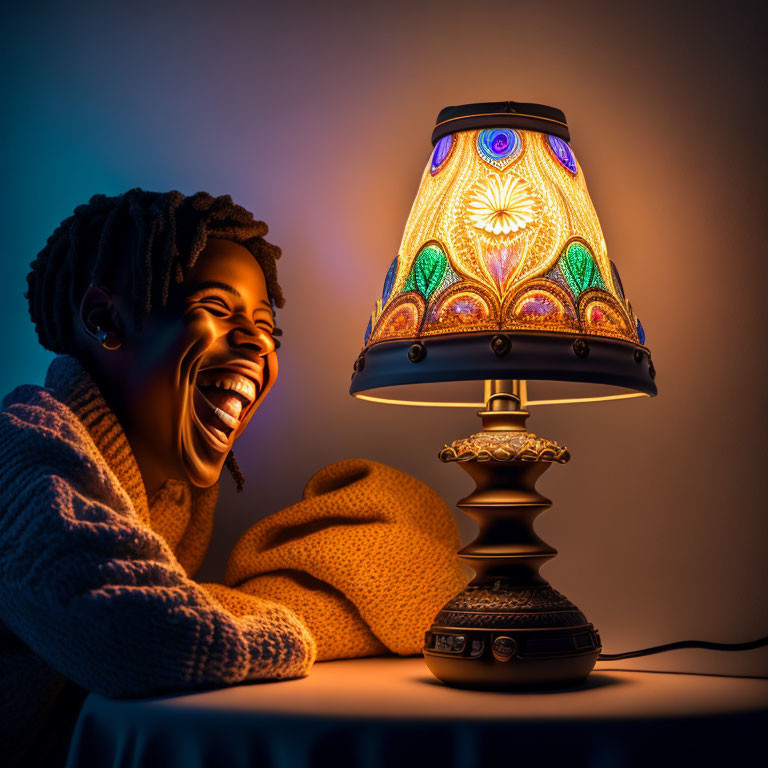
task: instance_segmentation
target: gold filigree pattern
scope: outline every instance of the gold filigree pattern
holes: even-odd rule
[[[439,454],[439,459],[444,462],[455,461],[459,462],[474,461],[480,462],[491,461],[503,462],[522,461],[533,461],[559,463],[565,463],[571,458],[567,449],[550,440],[525,431],[485,431],[453,442],[442,449]]]

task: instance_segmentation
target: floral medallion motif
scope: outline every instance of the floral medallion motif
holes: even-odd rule
[[[528,183],[521,178],[513,175],[504,175],[492,174],[485,185],[476,191],[467,208],[468,217],[473,226],[494,235],[505,235],[519,231],[534,221],[536,217],[537,202]]]

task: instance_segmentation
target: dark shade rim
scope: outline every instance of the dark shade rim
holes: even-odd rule
[[[515,379],[577,382],[612,385],[656,396],[655,371],[648,348],[631,342],[596,336],[518,331],[453,334],[417,339],[378,342],[363,350],[355,363],[350,390],[353,394],[383,387],[419,383],[497,379]]]
[[[507,101],[505,102],[487,102],[445,107],[438,115],[431,139],[433,145],[443,137],[460,131],[489,128],[513,128],[548,133],[570,143],[570,134],[564,113],[560,109],[539,104]]]

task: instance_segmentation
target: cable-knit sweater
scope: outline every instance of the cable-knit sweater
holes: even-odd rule
[[[0,422],[0,743],[11,762],[43,734],[61,731],[64,744],[85,691],[95,691],[108,696],[139,696],[254,680],[305,676],[315,660],[386,652],[417,653],[425,630],[442,604],[467,581],[454,559],[459,537],[450,512],[434,492],[413,478],[372,461],[350,460],[326,467],[311,479],[300,502],[255,524],[241,539],[230,558],[225,585],[195,583],[191,578],[202,562],[210,537],[218,488],[196,489],[181,481],[169,481],[149,500],[122,427],[87,372],[73,356],[58,356],[50,366],[44,387],[20,386],[4,399]]]
[[[6,749],[26,747],[48,725],[55,700],[65,689],[65,678],[83,689],[111,696],[136,696],[265,678],[287,678],[307,675],[316,654],[314,639],[290,609],[256,597],[245,614],[236,617],[189,575],[200,565],[208,543],[217,488],[193,494],[184,482],[167,482],[149,504],[137,465],[121,426],[82,366],[73,357],[61,356],[51,363],[44,387],[20,386],[5,398],[0,418],[0,683],[2,687],[1,740]]]

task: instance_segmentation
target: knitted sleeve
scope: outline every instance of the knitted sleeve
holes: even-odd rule
[[[42,390],[29,387],[26,399],[15,390],[16,401],[0,413],[0,620],[50,666],[85,689],[109,696],[136,696],[258,679],[306,676],[316,654],[314,639],[291,609],[265,599],[252,601],[250,615],[236,616],[187,576],[164,541],[139,521],[126,494],[104,462],[88,448],[88,439],[81,426],[57,413]]]

